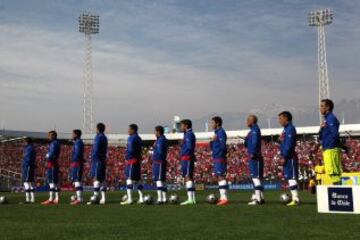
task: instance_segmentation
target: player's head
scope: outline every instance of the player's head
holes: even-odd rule
[[[33,143],[33,139],[29,137],[25,137],[24,140],[24,141],[26,145],[31,144]]]
[[[48,139],[51,141],[57,139],[57,132],[53,130],[54,131],[49,131],[48,134]]]
[[[97,133],[104,133],[106,128],[105,124],[103,123],[99,123],[96,125],[96,129]]]
[[[135,124],[130,124],[128,130],[128,134],[131,135],[132,135],[138,132],[138,126]]]
[[[326,115],[327,113],[332,112],[334,108],[334,104],[332,100],[328,99],[323,99],[322,101],[321,99],[320,108],[320,112],[322,115]]]
[[[278,116],[279,124],[284,127],[285,126],[290,122],[292,121],[292,114],[288,111],[284,111],[278,114]]]
[[[187,130],[192,128],[192,121],[188,119],[184,119],[180,121],[180,130],[183,132],[187,131]]]
[[[258,120],[257,116],[253,115],[249,115],[247,119],[247,126],[250,127],[254,125],[255,124],[257,124]]]
[[[82,134],[82,131],[79,129],[74,129],[72,133],[72,138],[73,140],[78,139],[80,139]]]
[[[223,121],[221,117],[220,116],[216,116],[212,118],[211,121],[211,125],[212,129],[216,130],[217,129],[221,127],[222,127]]]
[[[163,127],[159,125],[160,126],[156,126],[155,129],[155,133],[156,137],[159,137],[163,135],[164,133],[164,127]]]

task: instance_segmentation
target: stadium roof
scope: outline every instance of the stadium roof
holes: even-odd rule
[[[46,132],[32,132],[26,131],[4,130],[0,130],[0,135],[4,138],[17,138],[27,136],[37,139],[44,139],[48,136]],[[340,126],[340,134],[343,136],[360,136],[360,124],[344,124]],[[318,134],[319,130],[319,126],[311,126],[307,127],[297,127],[297,131],[298,135],[314,135]],[[245,129],[246,130],[237,130],[227,131],[228,139],[240,139],[246,137],[249,130]],[[125,142],[128,136],[127,134],[107,134],[109,141],[115,143],[121,143]],[[281,134],[283,128],[274,128],[270,129],[262,128],[262,137],[271,136],[275,136]],[[213,132],[195,132],[196,136],[198,140],[207,141],[213,136]],[[182,139],[183,135],[182,133],[172,133],[166,135],[169,140],[177,140]],[[145,141],[155,140],[154,134],[140,134],[141,138]],[[65,140],[71,139],[71,133],[59,133],[57,138]],[[83,135],[83,139],[88,140],[92,140],[95,136],[91,134]]]

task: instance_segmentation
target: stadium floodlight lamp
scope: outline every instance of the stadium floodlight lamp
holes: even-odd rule
[[[334,15],[332,10],[328,9],[322,9],[324,10],[319,10],[310,12],[308,15],[308,22],[309,26],[322,26],[330,24],[333,22],[333,17]]]
[[[99,15],[88,13],[84,13],[80,15],[78,19],[79,23],[79,32],[87,34],[95,34],[99,33]]]

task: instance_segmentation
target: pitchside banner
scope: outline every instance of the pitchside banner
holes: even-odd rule
[[[320,186],[317,186],[317,196],[318,212],[323,213],[343,213],[356,214],[360,214],[360,186],[333,186],[324,185]]]
[[[230,190],[253,190],[253,184],[230,184],[229,187]],[[203,190],[210,189],[208,190],[214,189],[218,189],[218,185],[215,184],[213,185],[196,184],[196,190],[200,191]],[[279,183],[264,183],[264,186],[265,190],[277,190],[281,189],[281,184]],[[180,184],[167,184],[168,190],[171,191],[183,190],[184,186]],[[145,184],[143,185],[145,190],[156,190],[156,186],[153,184]],[[119,186],[118,190],[126,190],[126,185],[122,185],[120,186]],[[92,188],[90,185],[90,190],[92,190]]]
[[[230,184],[229,187],[230,190],[252,190],[254,189],[253,184],[247,183],[245,184]],[[263,185],[266,191],[267,190],[280,190],[281,188],[281,183],[275,182],[277,183],[264,183]],[[209,189],[209,190],[214,189],[218,189],[218,185],[216,184],[212,185],[196,184],[196,190],[200,190],[198,191]],[[184,185],[180,184],[167,184],[168,190],[171,191],[183,190],[184,189]],[[143,184],[144,190],[156,190],[156,186],[153,184]],[[122,191],[126,190],[126,185],[121,185],[118,187],[112,187],[107,190],[111,191],[118,190]],[[49,187],[48,185],[45,185],[37,187],[36,191],[42,192],[45,191],[49,191]],[[61,187],[61,191],[74,191],[74,189],[71,185],[66,187]],[[93,186],[89,185],[86,185],[82,187],[84,191],[93,191]],[[16,192],[20,191],[19,192],[23,191],[23,186],[17,186],[19,187],[14,187],[13,186],[12,191]]]
[[[229,187],[230,190],[253,190],[254,188],[253,184],[230,184]],[[266,191],[267,190],[277,190],[281,189],[281,184],[279,183],[264,183],[263,185]],[[218,189],[218,185],[205,185],[205,189]]]
[[[341,177],[342,181],[342,185],[360,185],[360,173],[358,172],[352,172],[348,173],[343,173]]]

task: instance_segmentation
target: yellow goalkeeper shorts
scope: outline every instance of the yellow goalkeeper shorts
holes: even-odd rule
[[[328,149],[323,152],[323,158],[325,170],[325,174],[329,176],[332,180],[333,183],[337,183],[341,181],[342,168],[341,151],[338,147],[333,149]]]

